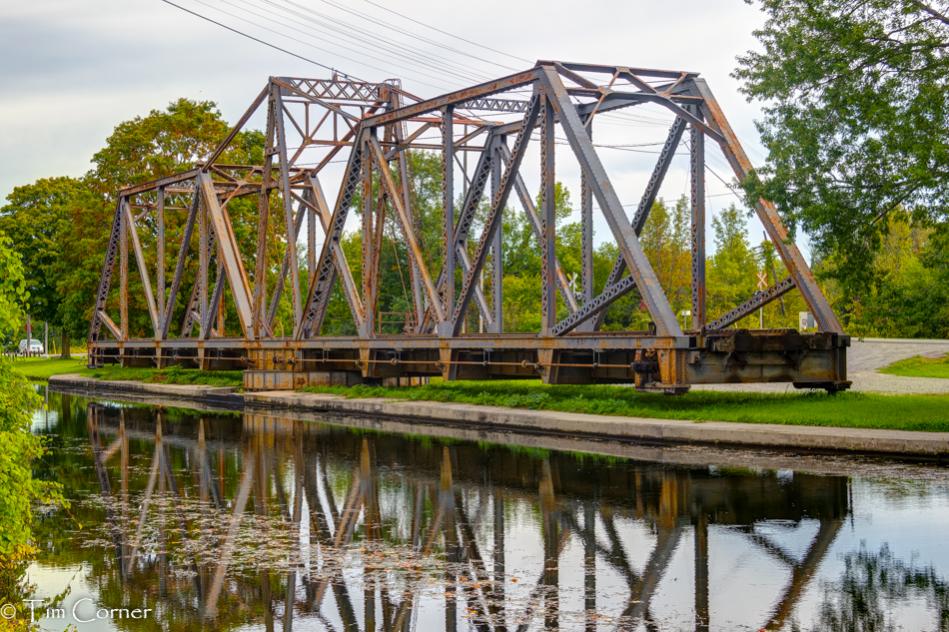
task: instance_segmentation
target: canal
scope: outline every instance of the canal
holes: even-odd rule
[[[311,420],[264,413],[205,411],[99,401],[46,392],[47,406],[34,416],[34,431],[48,437],[49,451],[38,474],[62,483],[71,508],[45,512],[33,528],[40,552],[28,575],[42,597],[54,597],[65,616],[44,619],[43,629],[62,630],[80,620],[79,630],[572,630],[949,630],[949,470],[933,465],[882,462],[866,459],[669,447],[582,444],[559,439],[438,432],[435,427],[387,426],[373,420]]]

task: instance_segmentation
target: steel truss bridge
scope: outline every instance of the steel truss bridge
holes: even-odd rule
[[[617,382],[680,393],[698,383],[779,382],[834,391],[846,388],[846,350],[849,340],[771,202],[761,199],[754,208],[788,275],[712,321],[706,314],[705,143],[716,143],[740,181],[753,168],[707,84],[697,73],[540,60],[531,69],[423,101],[405,92],[397,81],[365,83],[338,76],[328,80],[273,76],[225,139],[196,169],[120,190],[88,338],[90,364],[243,368],[249,389],[432,376],[457,379],[541,377],[547,383]],[[683,330],[665,292],[648,260],[639,238],[677,147],[688,132],[691,184],[691,323]],[[630,220],[591,138],[597,115],[655,103],[675,115],[651,175]],[[502,218],[517,206],[525,214],[542,254],[540,331],[512,333],[504,330]],[[562,268],[555,236],[555,131],[558,127],[581,174],[582,269],[577,292]],[[398,335],[381,332],[379,263],[387,225],[404,248],[412,307]],[[407,152],[413,148],[441,153],[441,244],[422,244]],[[731,325],[797,287],[815,318],[818,332],[734,329]],[[266,148],[260,165],[232,165],[221,160],[241,131],[260,108],[266,108]],[[630,292],[638,294],[651,322],[646,331],[602,332],[605,309]],[[604,286],[595,292],[593,273],[593,212],[602,213],[620,253]],[[241,252],[228,204],[243,198],[256,199],[256,252]],[[322,329],[333,292],[341,292],[355,326],[355,336],[326,335]],[[150,331],[129,333],[129,250],[143,295],[132,302],[146,310]],[[361,227],[361,262],[357,268],[348,261],[341,242],[348,221]],[[539,193],[529,189],[522,169],[527,155],[539,156]],[[325,194],[331,163],[345,162],[335,201]],[[178,229],[170,241],[165,215],[177,211]],[[292,324],[277,323],[281,300],[292,313]],[[275,256],[267,235],[278,234],[282,252]],[[166,269],[166,256],[177,253],[173,267]]]

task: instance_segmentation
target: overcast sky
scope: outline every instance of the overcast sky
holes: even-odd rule
[[[451,3],[435,0],[371,0],[173,0],[179,4],[321,63],[371,81],[401,76],[407,89],[424,97],[474,82],[477,77],[499,76],[530,65],[530,60],[552,59],[692,70],[706,77],[754,162],[763,158],[753,121],[760,115],[759,104],[747,103],[731,75],[737,56],[756,44],[751,32],[764,21],[760,10],[740,0],[667,0],[663,2],[580,2],[572,1]],[[24,2],[3,1],[0,16],[0,195],[4,198],[14,186],[48,176],[84,174],[91,158],[117,123],[162,107],[179,97],[214,100],[228,121],[238,118],[270,75],[327,76],[328,70],[249,40],[157,0],[35,0]],[[655,156],[625,154],[604,159],[630,173],[616,178],[631,188],[645,182]],[[709,177],[712,211],[734,200],[720,181]],[[374,48],[358,41],[375,33],[390,40]],[[709,161],[719,174],[730,176],[722,159],[715,155]],[[675,196],[685,191],[685,182],[674,177],[670,185]],[[664,129],[642,130],[650,140],[662,140]],[[466,38],[470,44],[433,30],[429,26]],[[380,8],[380,4],[418,21],[413,22]],[[609,131],[597,134],[597,141],[609,143]],[[415,37],[441,42],[441,48]]]

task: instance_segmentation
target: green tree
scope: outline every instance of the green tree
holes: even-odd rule
[[[49,500],[56,494],[57,486],[36,481],[32,475],[32,463],[43,454],[43,447],[39,438],[31,433],[32,412],[39,405],[39,399],[26,379],[16,372],[8,360],[0,358],[0,464],[0,603],[12,602],[21,605],[24,592],[23,573],[34,552],[31,542],[32,507],[35,502]],[[28,295],[22,264],[8,237],[0,232],[0,334],[6,337],[19,328],[23,315],[23,306]]]
[[[16,187],[7,199],[8,203],[0,209],[0,228],[10,236],[22,258],[29,296],[29,312],[31,316],[60,328],[62,340],[61,350],[63,358],[68,358],[70,353],[69,344],[70,336],[81,336],[87,325],[84,318],[71,317],[66,308],[66,301],[72,286],[65,280],[70,277],[71,267],[67,256],[74,233],[73,216],[95,206],[95,198],[83,180],[66,177],[39,179],[33,184]]]
[[[715,253],[710,257],[707,268],[707,309],[710,320],[720,317],[732,308],[751,297],[757,289],[758,262],[748,240],[744,212],[733,204],[713,218],[712,224],[714,233]],[[757,327],[757,323],[751,325]]]
[[[949,337],[949,253],[947,249],[946,230],[937,230],[915,224],[907,212],[902,210],[891,215],[883,246],[874,258],[871,265],[872,279],[870,286],[851,307],[850,329],[856,334],[892,337]]]
[[[795,288],[783,296],[765,306],[763,310],[764,328],[786,328],[797,329],[799,325],[798,317],[799,312],[810,311],[799,291]],[[764,273],[769,284],[775,285],[787,275],[786,270],[776,251],[774,244],[765,237],[755,252],[760,271]],[[827,294],[827,281],[823,290]]]
[[[29,284],[34,295],[32,309],[37,316],[62,326],[64,335],[81,336],[87,329],[100,276],[119,189],[193,168],[212,151],[230,129],[212,102],[178,99],[163,110],[152,110],[148,115],[120,123],[93,158],[93,169],[81,179],[50,178],[16,189],[0,212],[2,224],[16,239],[16,247],[26,261]],[[228,206],[237,239],[245,256],[254,254],[256,243],[256,201],[249,198],[233,200]],[[232,164],[261,164],[264,141],[261,132],[250,131],[239,134],[221,159]],[[143,335],[150,326],[134,257],[130,256],[129,296],[130,306],[130,335]],[[168,262],[172,261],[183,232],[185,213],[170,209],[165,213]],[[154,282],[156,227],[151,217],[145,217],[137,229]],[[280,223],[272,221],[269,275],[275,275],[284,247],[276,236]],[[188,295],[179,298],[174,322],[178,321]],[[113,302],[117,291],[117,281],[112,284]],[[272,206],[278,209],[279,202],[274,195]],[[287,305],[281,304],[281,313],[287,312]],[[237,322],[233,314],[229,322]]]
[[[644,250],[654,269],[675,313],[691,308],[691,259],[690,210],[688,198],[681,196],[672,207],[661,199],[655,201],[640,238]]]
[[[0,341],[5,342],[11,341],[20,327],[23,315],[23,307],[29,295],[23,269],[21,258],[14,249],[12,240],[0,230]]]
[[[506,331],[539,331],[541,323],[542,283],[541,272],[542,268],[541,249],[527,216],[519,207],[507,207],[503,219],[503,264],[504,326]],[[569,189],[557,181],[554,188],[554,210],[556,223],[557,254],[567,279],[578,277],[580,272],[580,228],[577,222],[564,222],[574,212]],[[561,317],[566,314],[558,291],[557,300]],[[540,211],[539,196],[534,205]]]
[[[749,184],[751,193],[773,199],[787,219],[804,227],[814,238],[814,246],[825,255],[835,254],[832,272],[840,278],[847,299],[870,285],[871,261],[889,224],[884,218],[902,205],[917,217],[945,223],[949,207],[949,19],[945,4],[918,0],[760,0],[768,21],[755,34],[763,48],[741,56],[736,74],[748,98],[763,100],[765,116],[759,127],[770,156],[767,164]]]
[[[230,126],[222,117],[214,102],[180,98],[169,104],[165,110],[151,110],[147,116],[134,118],[117,125],[103,147],[92,157],[94,182],[102,194],[112,197],[121,188],[149,181],[192,168],[207,157],[227,134]],[[263,136],[258,132],[236,138],[233,158],[242,153],[248,164],[262,164],[263,143],[254,141]]]

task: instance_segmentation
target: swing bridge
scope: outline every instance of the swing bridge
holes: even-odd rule
[[[167,366],[244,369],[246,388],[286,388],[309,384],[349,384],[387,380],[405,383],[435,375],[447,379],[540,378],[546,383],[630,383],[640,388],[680,394],[696,383],[789,382],[800,388],[847,389],[846,354],[849,340],[771,202],[761,198],[753,208],[787,273],[714,320],[706,312],[706,143],[717,145],[740,182],[753,167],[704,79],[691,72],[547,61],[526,70],[426,100],[407,93],[396,79],[372,84],[337,75],[329,79],[271,77],[240,120],[210,155],[194,169],[120,190],[87,340],[90,365]],[[657,105],[673,115],[667,136],[634,212],[629,217],[591,137],[596,117],[646,104]],[[688,133],[691,189],[691,287],[663,288],[638,239],[679,145]],[[504,216],[523,211],[542,256],[540,330],[515,332],[504,330]],[[566,161],[580,171],[581,242],[579,288],[567,278],[556,238],[555,196],[556,166]],[[440,244],[422,243],[408,151],[432,151],[441,155]],[[402,246],[411,311],[403,316],[400,333],[387,332],[379,306],[382,291],[380,261],[387,229]],[[735,323],[797,288],[815,319],[817,332],[734,328]],[[265,150],[259,165],[229,165],[225,158],[257,110],[266,110]],[[601,213],[619,253],[604,285],[596,289],[593,274],[593,213]],[[649,323],[642,331],[603,331],[606,309],[626,295],[636,295]],[[355,334],[337,335],[323,331],[333,295],[345,301]],[[691,295],[690,323],[681,326],[666,294],[683,288]],[[359,225],[362,261],[349,262],[342,241],[347,226]],[[256,230],[255,251],[240,248],[239,230]],[[539,192],[527,184],[539,170]],[[336,175],[336,199],[325,193]],[[130,279],[130,249],[137,278]]]

